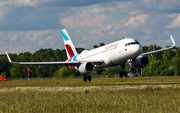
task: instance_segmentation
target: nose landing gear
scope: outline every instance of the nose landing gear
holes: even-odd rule
[[[130,66],[129,71],[134,71],[134,67],[133,69],[131,62],[132,62],[132,59],[130,59],[127,61]]]
[[[120,65],[123,71],[119,73],[119,77],[121,78],[126,77],[128,77],[127,72],[125,70],[124,72],[125,64],[124,62],[122,65]],[[133,69],[131,62],[132,62],[132,59],[128,59],[130,60],[127,60],[127,62],[130,66],[129,71],[134,71],[134,67]]]

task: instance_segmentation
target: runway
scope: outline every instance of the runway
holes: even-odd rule
[[[121,85],[167,85],[180,84],[180,82],[174,82],[170,83],[150,83],[138,84],[118,84]]]
[[[74,92],[83,92],[88,90],[89,91],[113,91],[117,90],[134,89],[144,89],[148,87],[155,88],[180,88],[180,83],[147,83],[145,84],[111,84],[91,86],[52,86],[54,87],[50,86],[40,87],[41,86],[33,87],[34,86],[30,87],[14,87],[8,88],[4,87],[0,88],[0,92],[7,92],[18,91],[22,92],[27,91],[39,91],[54,92],[52,91],[61,92],[67,91]]]

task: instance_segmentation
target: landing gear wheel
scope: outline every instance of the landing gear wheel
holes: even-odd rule
[[[122,73],[124,74],[124,77],[127,77],[127,72]]]
[[[88,78],[87,79],[86,75],[83,75],[83,81],[86,82]]]
[[[119,74],[120,78],[122,78],[124,77],[122,76],[127,77],[127,72],[120,72]]]
[[[91,83],[92,78],[90,74],[87,78],[89,83]]]
[[[123,72],[120,72],[119,75],[120,78],[123,78]]]

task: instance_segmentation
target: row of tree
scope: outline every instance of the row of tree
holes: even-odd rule
[[[42,66],[38,66],[28,65],[30,66],[25,65],[11,64],[9,63],[6,55],[2,54],[1,56],[0,54],[0,73],[2,73],[8,77],[13,78],[26,78],[27,76],[27,68],[29,68],[33,71],[30,73],[30,77],[64,77],[73,77],[78,76],[81,74],[79,73],[66,67],[52,66],[46,66],[40,65]],[[151,56],[151,55],[148,56],[150,60],[150,62],[149,66],[145,67],[143,70],[143,75],[146,76],[159,76],[176,75],[180,75],[180,48],[173,48],[175,49],[168,50],[163,52],[157,53]],[[39,49],[41,50],[35,52],[33,54],[29,52],[21,53],[19,55],[15,54],[10,54],[10,56],[12,60],[17,62],[21,61],[25,62],[29,62],[50,61],[64,61],[67,59],[66,52],[63,48],[63,50],[55,49],[57,50],[47,49]],[[90,74],[92,75],[113,75],[118,73],[122,70],[120,66],[116,66],[118,67],[109,68],[104,70],[95,71]],[[151,45],[147,46],[143,46],[143,52],[146,52],[161,49],[161,47],[156,45]],[[93,46],[94,48],[105,45],[104,44],[104,43],[100,43],[100,45],[95,45]],[[125,71],[129,72],[129,66],[127,63],[126,66]],[[85,49],[83,48],[76,48],[79,53],[83,50]]]

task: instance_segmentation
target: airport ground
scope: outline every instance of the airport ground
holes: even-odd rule
[[[26,112],[31,113],[38,113],[57,112],[68,113],[72,112],[85,113],[97,112],[99,113],[103,112],[108,113],[122,113],[129,112],[127,113],[136,112],[141,113],[148,112],[180,112],[180,76],[165,76],[163,77],[143,77],[121,78],[94,78],[91,83],[84,83],[82,79],[69,79],[35,80],[31,80],[27,81],[23,80],[3,81],[0,82],[0,112],[7,113],[13,113],[15,112],[22,113]]]

